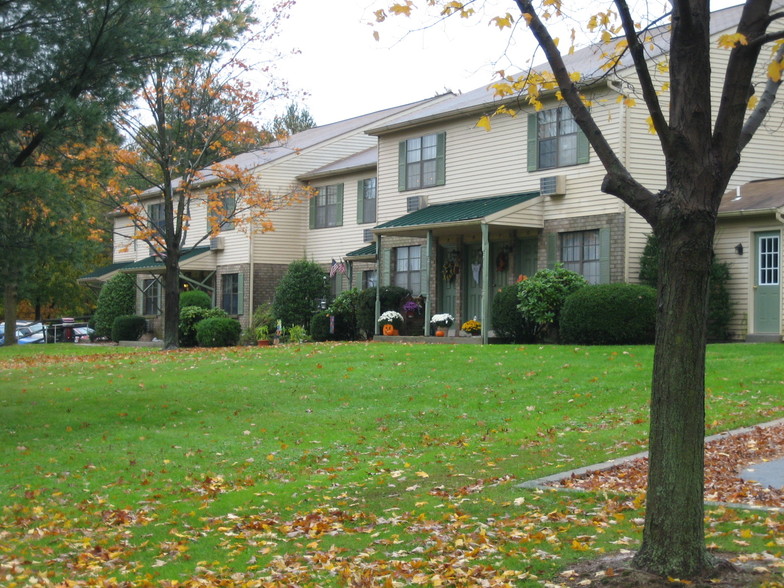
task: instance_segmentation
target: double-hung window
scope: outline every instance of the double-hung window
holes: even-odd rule
[[[564,233],[561,236],[561,258],[564,268],[575,272],[584,276],[589,283],[594,284],[600,283],[601,279],[600,257],[601,251],[599,230]]]
[[[542,170],[587,163],[589,159],[589,147],[587,139],[574,120],[568,107],[564,106],[530,114],[528,121],[528,171]]]
[[[160,314],[160,282],[156,279],[144,279],[142,283],[142,314],[148,316]]]
[[[357,224],[374,223],[376,220],[377,184],[377,180],[375,177],[358,181],[357,189]]]
[[[241,314],[240,306],[241,302],[240,274],[236,273],[230,274],[223,274],[221,279],[222,295],[222,309],[230,315],[236,315]]]
[[[409,139],[399,143],[399,191],[410,190],[445,185],[445,165],[446,133],[437,133]]]
[[[148,227],[152,232],[149,241],[151,243],[150,254],[153,255],[156,253],[156,248],[151,245],[157,243],[162,246],[165,232],[165,212],[164,203],[157,203],[148,205],[147,210]]]
[[[394,285],[408,289],[415,295],[421,294],[421,246],[409,246],[395,248],[395,260]]]
[[[343,183],[339,184],[319,187],[317,194],[312,197],[310,201],[310,228],[314,229],[331,227],[342,226],[343,222]]]
[[[236,199],[234,194],[221,194],[210,198],[208,203],[209,211],[209,229],[212,230],[213,228],[217,231],[227,231],[234,230],[235,226],[233,219],[236,208]]]

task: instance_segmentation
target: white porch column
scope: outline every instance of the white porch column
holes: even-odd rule
[[[489,339],[488,333],[489,329],[490,309],[490,297],[489,293],[490,285],[490,254],[489,231],[489,225],[483,222],[481,225],[482,261],[481,286],[482,290],[481,295],[481,318],[482,330],[481,334],[482,340],[482,344],[487,344]]]

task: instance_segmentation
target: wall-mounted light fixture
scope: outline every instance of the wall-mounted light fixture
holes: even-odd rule
[[[740,243],[738,243],[734,248],[737,254],[739,255],[743,255],[743,245]]]

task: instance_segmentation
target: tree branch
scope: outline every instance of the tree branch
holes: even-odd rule
[[[776,81],[768,77],[765,88],[755,108],[742,127],[738,150],[740,152],[744,149],[758,129],[769,112],[772,105],[775,100],[777,92],[781,84],[781,77]],[[784,57],[784,44],[778,50],[775,57],[775,61],[781,62]]]
[[[607,175],[602,185],[603,191],[618,197],[634,209],[650,223],[654,224],[656,217],[656,196],[634,179],[614,152],[583,102],[577,87],[570,77],[561,55],[550,33],[535,11],[531,0],[515,0],[518,7],[526,19],[534,35],[545,54],[564,98],[571,111],[576,122],[585,134],[594,150],[607,171]]]
[[[624,0],[614,0],[619,12],[626,38],[639,80],[646,105],[652,119],[653,125],[659,137],[665,157],[671,149],[671,131],[662,111],[661,105],[647,65],[644,49],[636,30],[634,21],[629,10],[628,3]]]

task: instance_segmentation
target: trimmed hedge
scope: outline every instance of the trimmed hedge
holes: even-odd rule
[[[188,290],[180,293],[180,307],[193,306],[209,309],[212,307],[212,301],[210,295],[203,291],[199,290]]]
[[[625,344],[649,344],[654,342],[656,313],[656,290],[649,286],[622,283],[587,285],[567,297],[560,314],[560,336],[563,343],[608,345]]]
[[[112,324],[111,333],[111,339],[116,342],[123,341],[136,341],[146,332],[146,321],[144,317],[136,315],[123,315],[115,318]]]
[[[494,295],[492,305],[491,320],[496,336],[517,343],[529,343],[536,341],[536,325],[525,318],[518,308],[519,300],[518,296],[519,284],[512,284],[504,287]]]
[[[215,317],[213,318],[207,318],[199,322],[196,326],[196,336],[199,346],[204,347],[221,347],[234,346],[238,344],[241,333],[241,324],[235,319],[227,317]]]
[[[129,274],[119,273],[106,282],[102,287],[99,295],[93,321],[95,332],[95,337],[110,337],[115,317],[133,315],[135,311],[136,294],[135,277]]]
[[[519,302],[518,309],[526,320],[533,326],[535,337],[544,338],[551,332],[559,329],[561,311],[567,297],[587,284],[586,279],[581,275],[565,268],[559,263],[552,269],[541,269],[528,279],[518,283],[518,296]]]
[[[178,332],[179,344],[180,347],[194,347],[198,344],[196,327],[202,320],[210,318],[224,318],[228,316],[224,310],[219,308],[205,308],[198,306],[186,306],[180,308],[180,316]]]
[[[312,316],[310,323],[310,336],[315,341],[324,341],[328,340],[330,336],[329,331],[329,313],[326,311],[319,311]]]

